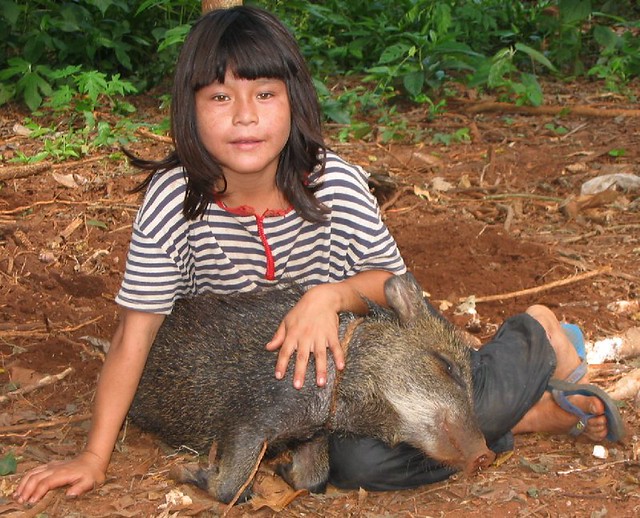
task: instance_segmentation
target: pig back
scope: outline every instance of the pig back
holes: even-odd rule
[[[299,390],[293,388],[293,359],[283,380],[275,379],[274,372],[277,352],[266,351],[265,347],[286,314],[303,294],[302,288],[292,285],[281,288],[272,288],[254,292],[222,296],[209,293],[177,301],[173,312],[165,320],[149,353],[142,377],[129,413],[133,421],[145,430],[153,432],[172,446],[184,445],[204,453],[212,443],[237,434],[257,435],[272,444],[292,438],[305,438],[322,426],[328,414],[334,377],[333,359],[328,354],[328,386],[321,388],[316,387],[314,362],[311,356],[304,387]]]

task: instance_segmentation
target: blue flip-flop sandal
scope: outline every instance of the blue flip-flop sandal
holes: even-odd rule
[[[624,423],[614,400],[605,392],[597,386],[589,384],[579,384],[563,380],[551,379],[548,384],[547,390],[550,390],[553,398],[560,407],[566,411],[571,413],[578,417],[579,421],[570,432],[571,435],[576,436],[582,433],[586,427],[587,421],[596,415],[587,413],[571,403],[567,398],[574,395],[596,396],[603,402],[605,410],[605,415],[607,419],[608,431],[606,439],[614,442],[619,441],[624,437],[625,433]]]
[[[587,374],[588,366],[586,359],[586,352],[584,336],[579,326],[570,323],[562,322],[561,325],[565,333],[574,347],[581,361],[577,368],[565,378],[565,381],[572,383],[577,383]]]

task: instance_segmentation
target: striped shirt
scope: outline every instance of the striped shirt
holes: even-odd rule
[[[367,184],[368,175],[362,168],[349,164],[334,154],[327,152],[325,172],[310,174],[310,180],[321,185],[316,192],[316,198],[330,210],[325,222],[313,223],[305,220],[293,210],[268,212],[261,216],[211,203],[202,218],[187,220],[183,215],[186,181],[181,167],[154,176],[135,220],[122,286],[116,298],[118,304],[131,309],[169,315],[176,299],[208,291],[219,293],[244,292],[275,284],[283,280],[298,282],[308,287],[323,283],[338,282],[365,270],[380,269],[399,274],[405,272],[406,268],[394,240],[381,219],[378,205]]]

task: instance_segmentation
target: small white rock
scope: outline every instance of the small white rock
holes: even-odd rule
[[[606,459],[608,456],[608,451],[604,446],[600,445],[596,445],[593,447],[593,451],[592,455],[597,458],[602,459]]]

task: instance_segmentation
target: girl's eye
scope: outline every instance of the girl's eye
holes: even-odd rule
[[[211,97],[211,98],[213,101],[222,102],[228,100],[229,98],[227,95],[223,94],[216,94]]]
[[[263,92],[257,95],[258,99],[263,100],[269,99],[269,98],[273,97],[273,94],[270,92]]]

